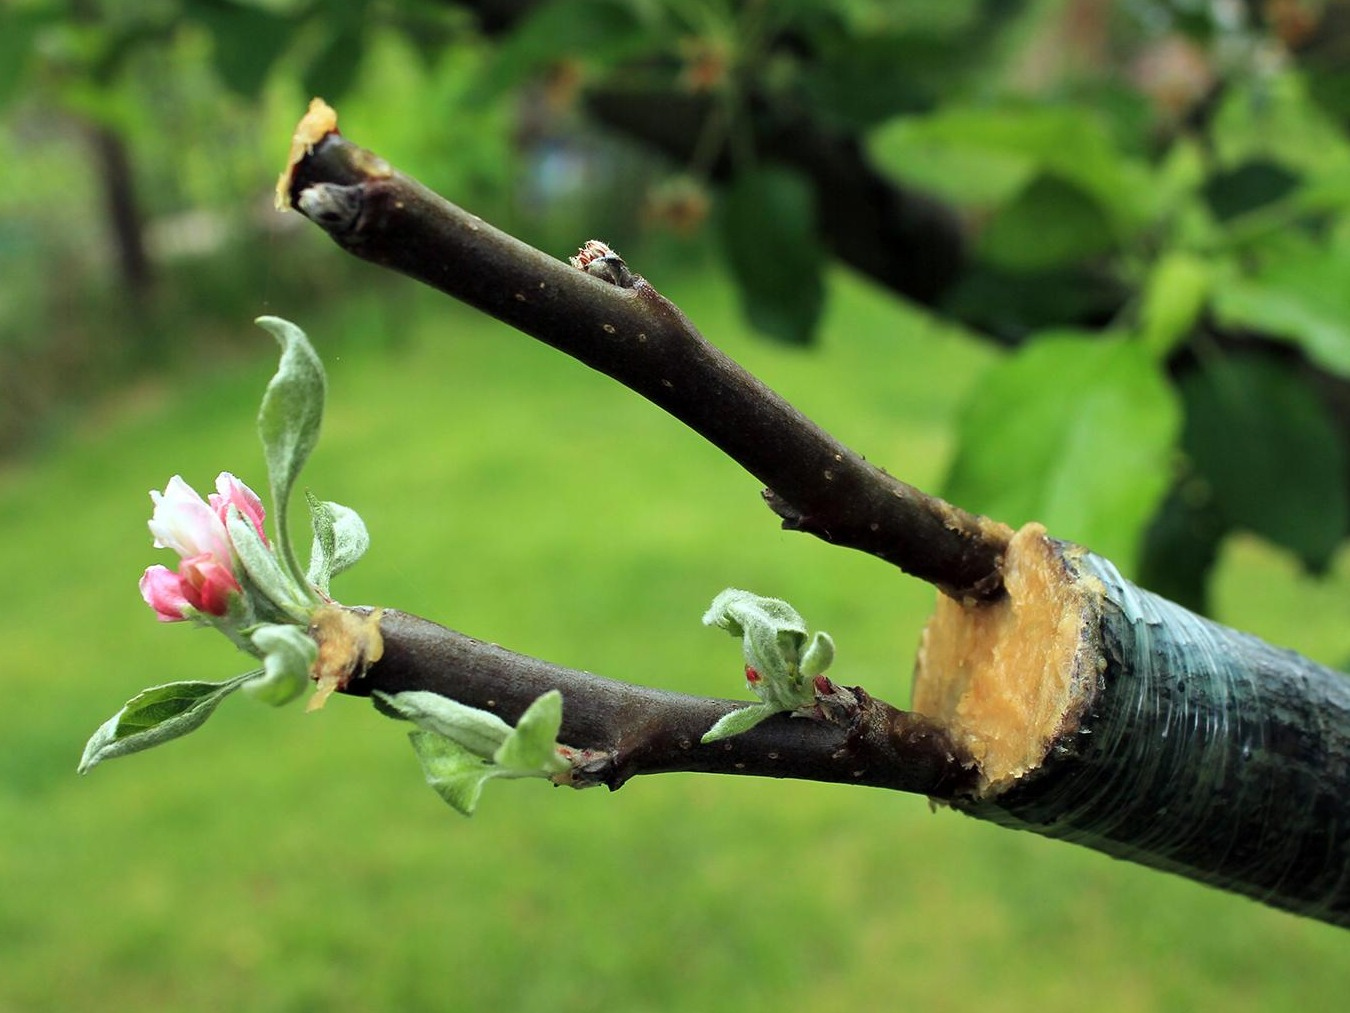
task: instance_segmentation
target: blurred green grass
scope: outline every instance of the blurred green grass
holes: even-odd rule
[[[176,472],[203,489],[222,468],[264,485],[251,417],[275,359],[258,330],[259,355],[147,380],[100,405],[51,454],[0,471],[0,562],[9,587],[0,616],[0,737],[0,1011],[99,1009],[322,1010],[965,1010],[989,1002],[1004,1010],[1331,1009],[1350,983],[1345,933],[1087,851],[928,810],[924,800],[870,790],[692,775],[639,779],[619,793],[551,791],[539,783],[492,784],[474,819],[463,821],[426,789],[402,731],[357,700],[336,699],[317,715],[232,701],[191,739],[74,776],[83,739],[136,689],[158,681],[231,676],[246,663],[218,637],[153,622],[134,585],[150,561],[147,493]],[[331,409],[306,485],[363,513],[374,539],[372,554],[334,588],[342,600],[403,607],[522,651],[634,681],[726,696],[740,689],[737,645],[697,621],[712,594],[730,584],[785,597],[839,642],[838,674],[903,704],[915,643],[933,594],[877,561],[778,530],[752,480],[674,422],[595,373],[411,284],[366,294],[302,320],[329,366]],[[662,284],[711,337],[846,441],[910,482],[939,484],[960,399],[992,354],[846,277],[835,278],[823,349],[807,355],[746,338],[724,282],[696,273]],[[1255,543],[1239,543],[1224,557],[1218,598],[1224,619],[1329,662],[1344,660],[1350,558],[1319,586]]]

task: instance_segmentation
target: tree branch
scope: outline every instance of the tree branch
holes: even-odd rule
[[[564,697],[563,742],[574,749],[572,783],[619,785],[636,773],[691,770],[801,777],[925,792],[977,817],[1082,844],[1336,924],[1350,925],[1350,688],[1342,675],[1198,617],[1126,582],[1109,562],[1027,526],[1016,533],[905,486],[851,453],[706,342],[681,313],[600,244],[589,244],[570,268],[489,227],[337,136],[322,115],[301,131],[281,193],[349,251],[427,282],[602,370],[686,422],[771,486],[770,502],[791,525],[889,560],[947,590],[926,630],[916,669],[913,714],[905,714],[857,690],[816,682],[812,719],[772,718],[749,731],[706,746],[698,739],[737,704],[627,686],[516,655],[397,612],[383,616],[384,656],[340,688],[349,693],[424,689],[515,719],[542,693],[557,688]]]
[[[613,272],[577,270],[511,237],[447,201],[332,131],[313,139],[285,184],[285,199],[325,229],[334,241],[352,254],[412,276],[491,315],[609,375],[692,427],[771,489],[766,498],[788,527],[879,557],[957,597],[984,600],[1000,595],[999,563],[1011,529],[959,509],[891,477],[836,440],[707,341],[673,304],[615,260]]]
[[[560,741],[580,751],[569,782],[578,787],[603,784],[614,790],[635,775],[672,772],[708,772],[858,784],[948,798],[970,789],[975,779],[967,758],[932,721],[896,709],[856,688],[836,688],[840,706],[826,709],[818,719],[793,718],[780,714],[737,736],[704,745],[699,740],[719,718],[750,703],[699,697],[623,683],[512,652],[405,613],[385,609],[379,616],[384,656],[343,690],[351,696],[426,690],[496,714],[512,724],[541,694],[557,688],[565,700]]]

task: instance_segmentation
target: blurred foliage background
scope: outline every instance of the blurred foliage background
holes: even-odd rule
[[[1341,933],[1075,849],[926,812],[921,802],[829,787],[672,777],[632,785],[615,799],[500,785],[464,824],[423,788],[401,733],[348,700],[315,717],[230,706],[199,737],[74,781],[82,739],[130,693],[151,681],[232,675],[239,663],[223,646],[154,625],[132,587],[150,551],[144,493],[177,471],[202,488],[223,468],[259,484],[251,417],[274,360],[249,318],[275,312],[305,326],[331,366],[334,407],[309,484],[366,516],[377,551],[337,588],[344,598],[404,607],[531,654],[637,681],[728,695],[738,679],[735,647],[696,626],[707,599],[728,583],[786,597],[841,643],[840,672],[903,704],[911,655],[931,594],[882,565],[777,531],[747,478],[665,418],[552,352],[342,255],[297,216],[274,213],[270,191],[294,123],[312,93],[338,106],[344,132],[473,211],[561,257],[592,236],[607,239],[721,344],[837,434],[900,476],[1011,523],[1035,519],[1110,556],[1151,588],[1332,665],[1346,661],[1350,513],[1350,4],[1329,0],[553,0],[5,0],[0,14],[0,507],[0,562],[11,586],[0,623],[6,705],[0,722],[0,1010],[105,1008],[310,1009],[843,1009],[913,1002],[944,1010],[995,1000],[1005,1009],[1326,1008],[1349,984]]]

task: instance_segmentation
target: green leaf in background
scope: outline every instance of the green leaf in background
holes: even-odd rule
[[[336,103],[349,91],[360,69],[366,46],[367,32],[361,24],[339,27],[330,34],[303,72],[303,89],[306,94],[323,96]]]
[[[1015,199],[1038,176],[1047,176],[1076,187],[1105,211],[1114,233],[1123,235],[1149,218],[1157,198],[1156,186],[1149,169],[1139,160],[1121,151],[1106,115],[1087,106],[1045,104],[953,105],[926,117],[901,117],[881,129],[871,146],[885,166],[902,179],[958,202],[999,205]]]
[[[265,316],[257,319],[257,323],[274,335],[283,348],[279,367],[266,389],[258,417],[258,426],[268,470],[276,538],[282,561],[297,584],[304,583],[305,576],[297,561],[287,525],[289,496],[296,480],[318,439],[326,393],[326,379],[320,360],[303,332],[294,324],[276,317]]]
[[[93,734],[86,745],[78,769],[81,775],[103,761],[147,749],[192,732],[207,720],[222,700],[260,673],[251,672],[224,682],[183,681],[148,688],[135,696]]]
[[[1206,306],[1210,290],[1210,269],[1203,259],[1186,251],[1176,250],[1163,254],[1154,265],[1145,284],[1140,312],[1141,341],[1156,356],[1163,360],[1188,336]]]
[[[664,29],[665,12],[662,5],[640,4],[622,0],[554,0],[548,3],[529,5],[525,15],[501,41],[491,65],[475,92],[483,100],[497,98],[541,69],[568,58],[602,66],[668,48],[674,36]]]
[[[220,0],[186,0],[185,15],[202,23],[211,34],[213,61],[222,81],[229,89],[246,98],[257,99],[270,69],[297,33],[300,22],[254,5]]]
[[[1214,286],[1214,311],[1221,325],[1243,328],[1293,341],[1318,365],[1343,377],[1350,378],[1350,235],[1325,247],[1310,242],[1287,244],[1249,277],[1229,277]]]
[[[1143,541],[1137,583],[1146,588],[1200,614],[1209,614],[1209,576],[1218,558],[1220,546],[1232,527],[1216,507],[1212,489],[1201,479],[1189,475],[1175,484],[1148,525]]]
[[[1300,183],[1300,176],[1279,163],[1265,157],[1250,160],[1232,169],[1218,172],[1211,176],[1203,188],[1203,197],[1215,217],[1221,221],[1226,221],[1275,202],[1288,195]]]
[[[366,525],[355,511],[336,503],[319,500],[307,491],[306,498],[310,511],[314,535],[307,577],[310,583],[327,595],[332,577],[355,565],[368,549],[370,540]]]
[[[1109,250],[1115,243],[1112,224],[1107,214],[1094,196],[1075,183],[1051,174],[1038,176],[1009,203],[999,210],[980,237],[979,255],[1000,267],[1023,271],[1039,270],[1072,263]]]
[[[566,770],[569,764],[557,754],[557,740],[561,726],[563,701],[559,690],[550,690],[533,701],[520,718],[515,727],[493,755],[494,762],[506,771],[525,776],[548,776]]]
[[[813,190],[800,174],[783,168],[768,167],[740,173],[725,193],[721,218],[722,245],[738,287],[746,319],[759,331],[784,342],[801,345],[811,342],[824,305],[823,254],[816,234]]]
[[[429,731],[418,729],[409,733],[409,738],[419,759],[427,782],[441,798],[463,815],[472,815],[481,797],[484,783],[500,774],[500,770],[453,740]]]
[[[1141,532],[1169,484],[1171,456],[1181,420],[1175,396],[1152,356],[1141,342],[1115,337],[1096,337],[1069,332],[1042,335],[988,371],[971,393],[959,427],[959,447],[943,494],[954,503],[1016,525],[1035,520],[1044,523],[1052,535],[1076,541],[1111,559],[1126,572],[1133,572]]]
[[[1296,553],[1306,566],[1315,571],[1324,568],[1350,522],[1344,445],[1339,432],[1312,389],[1303,382],[1292,367],[1269,356],[1243,355],[1205,363],[1202,368],[1183,377],[1180,386],[1187,410],[1183,445],[1196,471],[1212,487],[1215,504],[1229,522],[1259,534]]]

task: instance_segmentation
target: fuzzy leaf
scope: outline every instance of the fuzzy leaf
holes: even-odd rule
[[[455,741],[430,731],[419,729],[409,733],[409,738],[419,758],[427,783],[450,805],[466,817],[475,811],[485,782],[499,775],[500,771]]]
[[[78,768],[81,775],[103,761],[147,749],[194,731],[207,720],[221,701],[259,673],[251,672],[224,682],[183,681],[148,688],[135,696],[97,730],[87,743]]]
[[[700,741],[705,744],[740,734],[754,727],[772,715],[780,712],[778,708],[762,703],[749,706],[730,712],[718,720],[702,737]]]
[[[262,626],[253,631],[251,640],[264,659],[264,673],[245,685],[245,690],[250,696],[278,707],[302,694],[309,682],[311,669],[318,656],[318,645],[299,626],[275,624]]]
[[[506,741],[513,731],[510,725],[491,712],[471,707],[429,691],[408,691],[395,694],[385,694],[377,691],[375,696],[395,712],[425,730],[454,741],[480,759],[490,760]]]
[[[503,768],[517,774],[548,776],[566,769],[568,765],[557,753],[556,748],[562,717],[562,694],[555,689],[538,697],[522,715],[514,729],[493,755],[494,761]]]
[[[832,638],[826,632],[818,631],[814,635],[803,653],[799,668],[804,679],[811,679],[827,670],[833,661],[835,650]]]
[[[323,501],[306,492],[314,533],[314,538],[307,577],[310,583],[323,593],[328,595],[331,578],[354,565],[367,551],[370,541],[367,529],[359,514],[349,508],[333,502]]]
[[[317,603],[317,598],[310,596],[307,602],[302,600],[302,589],[284,572],[273,553],[264,543],[254,527],[237,509],[232,507],[227,515],[227,527],[234,550],[238,556],[249,582],[284,615],[301,621],[305,620],[312,605]]]
[[[717,595],[703,618],[704,625],[718,626],[741,638],[746,662],[761,678],[752,684],[752,689],[764,703],[777,710],[793,710],[810,704],[815,700],[811,681],[801,671],[802,652],[807,640],[806,624],[801,616],[786,602],[737,589],[727,589]],[[817,646],[813,664],[828,660],[823,652],[833,652],[831,644]]]
[[[276,317],[265,316],[257,319],[257,323],[275,336],[282,348],[278,369],[266,388],[258,418],[258,426],[268,470],[277,542],[283,564],[297,584],[303,582],[304,574],[298,564],[287,526],[289,496],[298,476],[317,442],[324,408],[326,381],[321,362],[304,333],[294,324]]]

